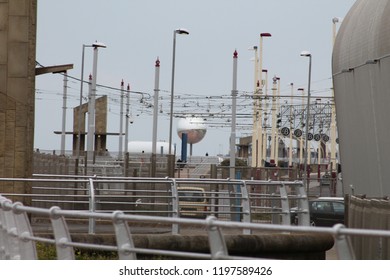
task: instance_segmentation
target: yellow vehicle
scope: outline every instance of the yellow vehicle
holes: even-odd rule
[[[186,187],[178,187],[179,205],[179,212],[181,217],[204,218],[208,215],[209,209],[208,200],[206,196],[204,188],[196,187]]]

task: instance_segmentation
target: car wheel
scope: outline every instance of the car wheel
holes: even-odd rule
[[[316,225],[315,221],[314,220],[310,220],[310,226],[311,226],[315,227]]]

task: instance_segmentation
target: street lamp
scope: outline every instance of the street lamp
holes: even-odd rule
[[[84,74],[84,60],[85,48],[88,47],[92,47],[92,45],[87,45],[83,44],[82,47],[82,61],[81,68],[80,87],[80,95],[78,117],[78,126],[77,147],[76,156],[77,160],[79,160],[81,145],[81,130],[82,106],[83,94]]]
[[[276,148],[275,150],[276,144],[276,124],[277,126],[276,117],[276,99],[277,87],[278,77],[274,76],[273,79],[272,96],[271,115],[272,117],[271,134],[270,161],[274,160],[277,165],[277,159],[275,158]]]
[[[292,167],[292,161],[293,149],[292,132],[292,122],[293,116],[292,112],[293,104],[293,100],[294,84],[292,83],[290,83],[291,89],[290,104],[289,117],[289,121],[290,127],[289,125],[290,130],[289,139],[289,167]]]
[[[123,156],[123,117],[124,111],[123,113],[124,97],[124,83],[123,78],[121,82],[120,105],[120,117],[119,128],[119,132],[118,155],[118,159],[121,160]]]
[[[260,92],[258,93],[262,94],[263,92],[263,82],[262,75],[264,71],[263,70],[263,42],[264,38],[273,36],[269,33],[265,32],[264,33],[260,33],[259,54],[259,80]],[[260,132],[260,137],[258,137],[260,140],[259,146],[266,146],[266,130],[265,128],[263,132],[262,123],[262,117],[260,114],[260,127],[261,125]],[[261,148],[257,151],[260,163],[260,167],[262,165],[262,161],[266,159],[266,155],[263,156],[263,152]],[[262,105],[262,99],[259,99],[259,106],[261,109]]]
[[[262,112],[264,115],[264,119],[261,124],[261,128],[260,126],[262,136],[261,139],[261,143],[263,147],[260,151],[261,155],[260,156],[264,162],[264,165],[267,158],[267,123],[269,119],[268,110],[268,100],[267,102],[268,96],[268,70],[266,69],[262,69],[262,72],[265,73],[265,91],[264,104]],[[263,117],[261,114],[260,116],[261,120]],[[260,167],[262,164],[262,162],[260,162]]]
[[[259,49],[260,47],[259,54],[259,65],[260,85],[260,93],[262,93],[262,89],[263,87],[262,82],[263,58],[263,38],[265,37],[269,37],[273,36],[269,33],[261,33],[260,36],[260,40]]]
[[[67,100],[67,88],[68,76],[67,71],[64,71],[63,88],[63,100],[62,123],[61,142],[61,155],[65,156],[65,138],[66,122],[66,118]]]
[[[94,148],[95,126],[95,104],[96,92],[97,70],[98,52],[98,48],[106,48],[105,44],[98,42],[96,42],[91,45],[94,49],[93,63],[92,80],[92,90],[91,95],[89,100],[90,104],[89,108],[90,108],[88,123],[87,146],[87,161],[93,161]]]
[[[230,146],[230,177],[231,179],[235,179],[235,152],[236,130],[236,124],[237,96],[237,67],[238,53],[235,49],[233,56],[233,80],[232,93],[231,91],[232,97],[232,121],[231,125]]]
[[[332,31],[333,37],[332,35],[333,39],[332,37],[333,41],[333,45],[334,43],[336,38],[337,30],[337,22],[338,24],[341,20],[342,22],[342,19],[338,17],[336,17],[332,19],[332,23],[333,23],[332,27]]]
[[[175,66],[175,62],[176,42],[176,34],[185,35],[189,35],[189,31],[187,29],[181,28],[173,31],[173,45],[172,66],[171,86],[170,111],[170,117],[169,138],[169,148],[168,155],[171,156],[172,148],[171,150],[172,144],[172,132],[173,116],[173,112],[174,92],[174,86]]]
[[[158,57],[155,63],[155,75],[154,94],[153,115],[153,121],[152,142],[152,149],[151,170],[151,177],[155,177],[156,175],[156,165],[157,135],[158,113],[158,107],[159,91],[160,69],[160,61]]]
[[[299,138],[299,163],[301,164],[303,161],[303,138],[302,134]],[[304,88],[298,88],[298,91],[300,91],[302,96],[301,104],[302,110],[302,116],[300,121],[301,123],[301,127],[303,131],[303,125],[302,127],[303,121],[303,117],[304,99]]]
[[[258,49],[257,45],[247,49],[255,51],[254,52],[254,91],[253,96],[254,100],[253,107],[253,117],[252,140],[252,161],[251,163],[252,167],[258,167],[258,159],[259,161],[258,154],[262,155],[258,151],[261,146],[259,142],[259,132],[258,130],[261,125],[261,114],[262,116],[261,107],[261,103],[259,94],[260,82],[258,78],[258,64],[259,60],[258,55]]]
[[[310,52],[308,51],[302,51],[300,55],[304,57],[309,57],[309,65],[308,82],[308,86],[307,107],[305,129],[305,149],[304,170],[304,177],[306,184],[307,192],[307,196],[309,193],[309,186],[307,177],[307,173],[308,145],[308,131],[309,125],[310,105],[310,99],[311,91],[310,93],[311,79],[311,74],[312,56]]]

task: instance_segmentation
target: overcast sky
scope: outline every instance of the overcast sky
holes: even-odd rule
[[[294,83],[294,88],[307,87],[308,59],[299,56],[302,50],[309,50],[313,55],[312,84],[313,95],[331,95],[332,18],[337,17],[343,18],[356,0],[274,0],[270,1],[260,0],[207,0],[190,1],[184,0],[104,0],[38,0],[37,61],[44,66],[73,63],[75,68],[67,73],[79,79],[81,75],[81,65],[82,45],[99,41],[106,44],[108,48],[99,50],[97,83],[114,89],[98,88],[98,95],[109,95],[108,132],[119,132],[119,91],[121,80],[131,85],[131,118],[133,122],[129,127],[129,140],[152,141],[152,119],[150,105],[154,87],[154,64],[157,57],[161,60],[160,77],[161,114],[159,118],[158,140],[169,141],[169,94],[171,83],[173,29],[187,28],[191,35],[177,35],[176,54],[175,92],[179,98],[188,98],[188,102],[178,101],[174,111],[183,112],[184,106],[190,113],[195,106],[198,112],[229,110],[232,81],[232,59],[234,50],[238,50],[238,88],[241,98],[253,91],[254,77],[253,52],[247,48],[259,45],[259,34],[265,32],[271,33],[273,37],[264,39],[263,68],[268,70],[270,85],[274,75],[280,77],[282,94],[290,94],[290,83]],[[35,147],[44,150],[60,150],[60,136],[53,133],[61,130],[63,79],[61,75],[48,74],[36,77],[36,106]],[[230,128],[225,126],[213,125],[218,120],[208,120],[210,124],[205,138],[199,143],[194,145],[194,155],[228,153]],[[67,132],[72,130],[73,108],[79,104],[80,82],[70,79],[68,86]],[[93,49],[85,48],[85,80],[92,71]],[[118,137],[110,137],[107,148],[111,151],[118,151]],[[250,101],[241,99],[238,110],[250,110]],[[173,142],[177,144],[180,155],[180,139],[176,136],[176,118],[174,124]],[[240,127],[236,136],[247,136],[251,131]],[[71,150],[71,137],[67,136],[66,149]]]

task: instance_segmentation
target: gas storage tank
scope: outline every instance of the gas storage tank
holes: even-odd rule
[[[177,128],[177,132],[180,138],[182,138],[182,133],[187,133],[187,142],[190,144],[195,144],[199,142],[204,138],[207,131],[207,127],[203,119],[201,118],[183,118],[178,121]]]
[[[357,0],[342,22],[334,44],[332,63],[333,80],[339,141],[339,151],[342,168],[343,187],[345,192],[364,195],[368,197],[381,197],[390,195],[390,174],[388,170],[390,155],[390,147],[389,142],[390,136],[389,123],[390,87],[390,0]]]
[[[151,154],[152,152],[152,148],[153,146],[151,141],[132,141],[128,142],[128,152],[131,154],[140,153]],[[157,142],[156,145],[156,154],[168,154],[169,150],[169,143],[165,142]],[[171,149],[172,154],[174,150],[174,146],[172,144]]]

